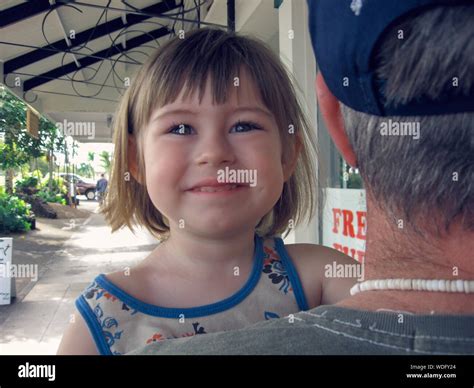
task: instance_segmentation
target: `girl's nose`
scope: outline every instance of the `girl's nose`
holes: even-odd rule
[[[221,133],[214,133],[202,139],[197,147],[198,147],[197,158],[197,164],[203,164],[220,165],[223,163],[232,163],[235,159],[235,154],[233,149],[226,136]]]

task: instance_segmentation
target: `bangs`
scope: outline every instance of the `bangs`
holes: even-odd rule
[[[142,128],[147,125],[153,111],[176,101],[182,92],[184,100],[197,93],[201,104],[205,93],[206,83],[209,78],[213,104],[225,104],[241,81],[241,74],[244,70],[258,94],[258,98],[273,114],[281,132],[288,130],[288,125],[293,124],[297,127],[294,121],[288,120],[289,117],[298,117],[293,104],[288,104],[285,98],[293,87],[282,67],[275,65],[280,60],[270,49],[255,42],[221,30],[199,30],[189,34],[185,39],[177,39],[169,44],[175,47],[162,50],[148,62],[147,69],[141,74],[148,74],[141,80],[137,80],[136,100],[132,97],[132,109],[131,114],[134,128]]]
[[[252,81],[255,83],[254,75],[244,59],[242,53],[237,51],[238,47],[230,47],[225,44],[216,45],[214,50],[203,55],[198,53],[201,51],[199,46],[203,44],[202,42],[198,45],[187,44],[182,46],[173,60],[173,70],[164,74],[165,77],[160,80],[160,87],[156,92],[156,100],[161,100],[155,108],[175,102],[181,90],[184,90],[184,100],[199,91],[199,102],[201,105],[205,90],[207,81],[210,76],[212,98],[213,104],[225,104],[229,96],[235,88],[234,83],[237,76],[240,81],[240,72],[245,65],[247,73],[251,75]]]

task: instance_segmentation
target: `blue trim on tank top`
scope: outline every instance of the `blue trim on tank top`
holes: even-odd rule
[[[287,271],[290,281],[292,285],[296,300],[300,311],[304,311],[309,310],[309,307],[301,283],[299,276],[295,267],[284,246],[284,243],[282,239],[276,236],[275,241],[275,247],[280,258],[283,263],[283,265]]]
[[[262,273],[264,254],[262,238],[255,234],[254,239],[255,244],[253,261],[254,262],[251,274],[245,284],[241,289],[231,296],[218,302],[201,306],[189,308],[177,308],[161,307],[143,302],[130,295],[121,289],[106,278],[104,274],[98,275],[95,280],[101,287],[118,298],[128,306],[140,312],[153,316],[180,319],[184,314],[184,318],[195,318],[215,314],[230,309],[244,300],[252,291],[258,283]]]
[[[98,321],[96,316],[92,310],[90,306],[85,299],[83,295],[80,295],[78,299],[75,302],[76,307],[81,314],[87,325],[95,343],[97,348],[101,355],[113,355],[104,337],[103,331]]]

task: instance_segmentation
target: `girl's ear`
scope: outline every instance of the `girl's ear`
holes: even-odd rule
[[[289,179],[292,175],[296,167],[296,164],[301,151],[302,143],[299,134],[297,134],[296,137],[293,151],[289,157],[287,161],[282,161],[283,170],[284,176],[284,180],[285,182],[289,180]]]
[[[133,134],[129,134],[127,141],[128,142],[127,147],[128,153],[127,151],[127,156],[128,168],[131,174],[135,180],[141,184],[143,184],[138,166],[137,157],[138,154],[137,141]]]

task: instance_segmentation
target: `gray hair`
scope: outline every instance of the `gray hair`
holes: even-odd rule
[[[474,230],[474,113],[462,113],[445,115],[408,117],[404,116],[379,117],[359,112],[341,104],[346,131],[358,160],[358,165],[367,189],[378,204],[390,215],[410,221],[414,226],[435,224],[438,232],[442,226],[446,232],[454,221],[460,221],[464,229]],[[474,6],[445,6],[427,9],[423,14],[412,15],[401,23],[391,27],[382,40],[375,58],[378,78],[386,81],[385,97],[389,103],[405,103],[421,97],[436,98],[455,77],[459,80],[457,92],[463,94],[472,93],[474,86],[474,33],[472,22],[474,18]],[[400,135],[391,135],[380,130],[398,122]],[[404,39],[399,39],[400,30],[404,35]],[[433,222],[428,217],[436,217]]]

